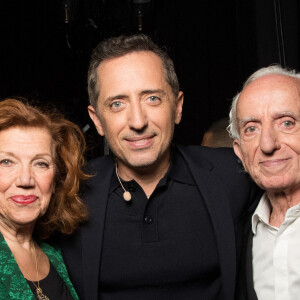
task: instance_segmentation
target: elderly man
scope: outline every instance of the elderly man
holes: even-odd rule
[[[90,63],[88,79],[88,87],[90,100],[89,113],[100,135],[105,137],[113,154],[89,162],[90,173],[96,175],[89,180],[83,193],[90,210],[89,220],[74,236],[63,238],[63,254],[72,280],[81,299],[89,300],[104,299],[145,299],[179,299],[232,300],[234,296],[237,260],[239,261],[242,232],[241,213],[257,189],[252,189],[246,175],[239,172],[237,159],[231,149],[213,149],[198,147],[179,147],[171,145],[175,125],[181,121],[183,97],[171,59],[144,34],[111,38],[100,43],[93,52]]]
[[[242,91],[234,98],[230,115],[231,122],[230,127],[231,134],[234,138],[234,151],[242,162],[245,169],[259,186],[265,191],[249,223],[249,233],[245,251],[246,255],[243,268],[241,272],[241,284],[238,299],[258,299],[267,300],[300,299],[300,261],[299,257],[300,239],[299,233],[300,227],[300,106],[300,75],[276,65],[256,71],[245,83]]]

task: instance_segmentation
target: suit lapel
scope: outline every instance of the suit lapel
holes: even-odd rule
[[[237,299],[242,300],[258,300],[254,289],[253,274],[252,259],[252,255],[253,235],[251,225],[251,218],[249,215],[246,220],[244,232],[243,237],[243,244],[242,251],[241,260],[238,278],[237,283],[237,291],[236,295]]]
[[[223,184],[220,182],[215,173],[212,172],[213,168],[204,161],[202,166],[196,165],[194,161],[191,161],[190,157],[185,155],[185,151],[179,150],[185,159],[188,165],[208,210],[212,222],[217,244],[223,285],[224,299],[230,300],[234,299],[234,295],[236,271],[236,255],[234,229],[232,218],[226,194],[222,189]]]
[[[251,222],[250,220],[250,225],[248,229],[247,236],[247,242],[246,257],[246,273],[245,271],[246,281],[247,299],[252,300],[257,300],[257,296],[255,290],[254,291],[253,273],[252,258],[253,258],[252,254],[253,240],[253,233],[251,229]]]
[[[85,197],[88,201],[89,205],[89,221],[82,229],[82,259],[84,291],[85,299],[94,300],[98,299],[98,289],[100,277],[100,273],[103,236],[104,232],[105,218],[108,199],[108,194],[112,175],[114,168],[113,158],[107,156],[107,159],[96,167],[91,173],[97,175],[89,181],[86,192]]]

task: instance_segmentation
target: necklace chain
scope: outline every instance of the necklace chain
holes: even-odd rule
[[[36,285],[34,281],[30,280],[32,282],[36,289],[37,298],[40,300],[51,300],[45,295],[44,295],[42,290],[39,285],[39,279],[37,282],[38,284]],[[39,278],[38,267],[37,257],[36,252],[35,244],[33,243],[34,252],[35,264],[36,268],[37,278]]]
[[[131,196],[130,192],[127,191],[124,187],[118,174],[118,166],[116,161],[115,166],[116,175],[123,190],[124,190],[123,197],[125,201],[129,201],[131,200]],[[152,194],[151,192],[150,194],[146,194],[146,197],[149,199]]]
[[[127,191],[124,187],[119,177],[118,172],[118,166],[116,161],[115,166],[116,175],[122,188],[124,191],[123,195],[123,199],[128,202],[129,201],[131,200],[131,196],[130,192]]]

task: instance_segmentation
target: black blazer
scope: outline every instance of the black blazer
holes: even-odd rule
[[[256,293],[254,289],[253,274],[252,256],[253,236],[251,218],[249,215],[246,222],[243,238],[244,239],[243,243],[241,259],[240,268],[238,272],[238,278],[236,292],[236,300],[258,300]]]
[[[199,197],[203,198],[212,221],[214,231],[218,249],[224,300],[234,300],[237,263],[239,261],[242,242],[243,226],[242,228],[241,214],[252,199],[260,199],[261,193],[256,186],[249,181],[248,177],[242,170],[231,148],[221,148],[217,149],[194,146],[192,147],[181,147],[177,148],[185,160],[199,189]],[[96,174],[85,184],[84,198],[89,208],[89,219],[87,223],[80,227],[74,235],[61,237],[61,245],[64,259],[72,281],[81,300],[98,300],[98,290],[99,284],[102,244],[109,187],[114,168],[114,159],[110,156],[105,156],[88,162],[89,173]]]

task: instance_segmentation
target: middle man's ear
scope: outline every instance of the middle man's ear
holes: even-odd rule
[[[102,125],[100,120],[98,116],[94,107],[90,105],[88,107],[88,111],[89,115],[93,122],[98,132],[101,136],[104,136],[104,133]]]
[[[175,114],[175,124],[179,124],[181,120],[182,116],[182,112],[184,99],[184,95],[182,91],[181,90],[178,94],[177,98]]]

